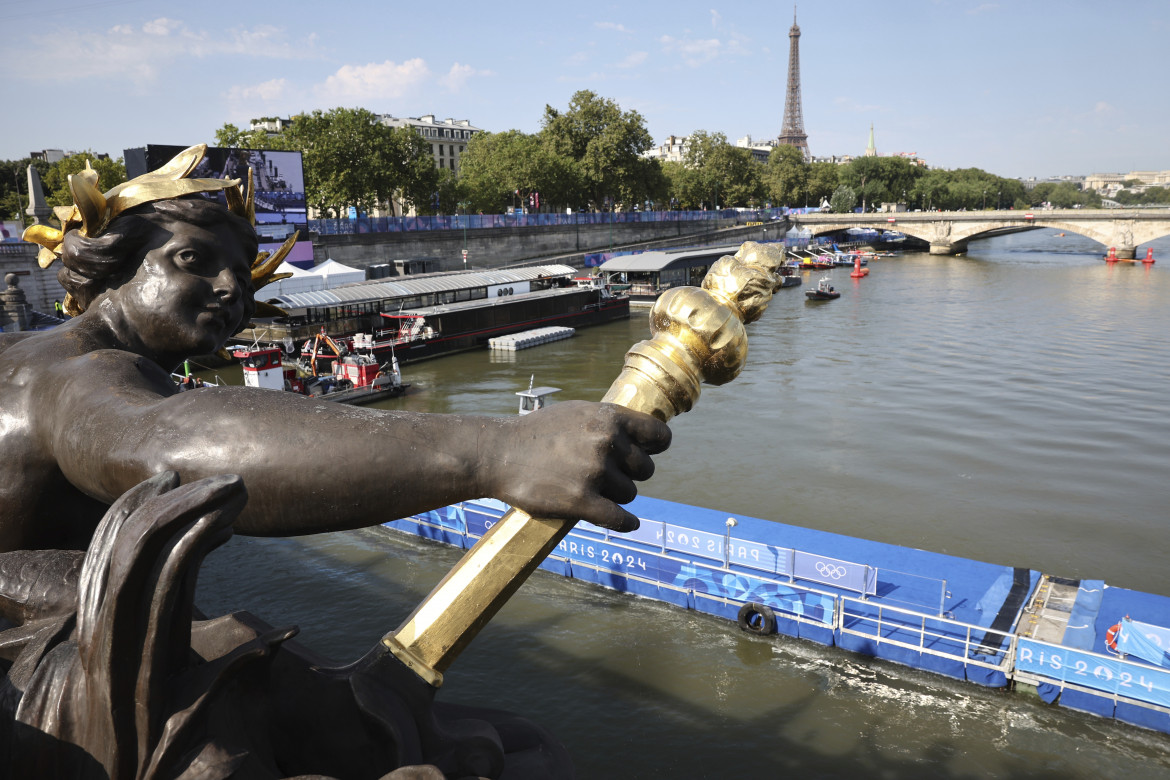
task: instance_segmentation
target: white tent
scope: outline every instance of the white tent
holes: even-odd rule
[[[306,272],[321,277],[325,280],[325,288],[335,287],[346,283],[365,281],[365,271],[358,269],[352,268],[331,259],[325,261]]]
[[[292,273],[291,277],[283,279],[266,286],[257,294],[261,300],[267,300],[279,296],[293,293],[310,292],[325,289],[327,282],[325,277],[310,272],[283,261],[277,269],[277,274]]]

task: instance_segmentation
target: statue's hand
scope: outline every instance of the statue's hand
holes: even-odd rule
[[[638,527],[638,519],[618,505],[632,500],[638,494],[633,481],[649,479],[655,469],[651,456],[667,449],[672,435],[667,425],[653,417],[617,406],[576,401],[559,403],[523,417],[499,418],[485,429],[486,436],[481,438],[479,454],[486,493],[537,517],[580,519],[618,531],[631,531]]]

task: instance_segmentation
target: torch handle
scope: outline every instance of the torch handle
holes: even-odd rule
[[[687,287],[673,288],[658,299],[650,315],[652,339],[635,344],[627,354],[621,372],[602,400],[666,420],[690,409],[698,398],[703,381],[720,385],[737,375],[746,357],[747,345],[744,322],[756,319],[766,306],[777,283],[775,273],[784,256],[748,242],[734,258],[726,256],[713,265],[701,288]],[[428,683],[438,688],[445,670],[574,526],[577,520],[535,518],[514,508],[493,525],[394,632],[385,635],[382,641],[394,655]]]

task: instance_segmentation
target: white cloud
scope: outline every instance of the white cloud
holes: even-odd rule
[[[147,35],[164,37],[184,27],[182,21],[161,17],[144,23],[141,31]]]
[[[722,49],[722,45],[720,39],[678,39],[665,35],[658,40],[667,54],[681,56],[685,63],[693,68],[710,61],[719,55]]]
[[[600,29],[605,29],[628,34],[633,32],[621,24],[612,22],[596,22],[594,26]]]
[[[885,106],[874,104],[861,104],[848,97],[838,97],[833,100],[835,106],[840,110],[856,113],[872,113],[879,112],[884,113],[889,109]]]
[[[229,39],[220,44],[216,53],[227,53],[275,59],[302,59],[316,56],[313,46],[317,37],[314,33],[305,41],[290,41],[285,38],[285,31],[281,28],[269,25],[261,25],[250,29],[234,29],[228,31]]]
[[[643,51],[637,51],[629,53],[620,63],[616,63],[618,68],[631,68],[639,66],[645,62],[649,56],[647,52]]]
[[[975,15],[994,11],[999,9],[999,5],[995,3],[984,3],[967,11],[967,15]]]
[[[415,89],[432,76],[424,60],[415,57],[399,64],[389,60],[382,63],[372,63],[360,66],[348,65],[342,67],[317,88],[318,93],[331,99],[380,100],[399,98]]]
[[[491,70],[478,70],[468,65],[463,65],[457,62],[451,66],[447,74],[438,79],[440,85],[449,91],[454,92],[460,91],[471,77],[482,77],[495,75]]]
[[[1110,114],[1114,112],[1114,108],[1108,103],[1104,101],[1098,101],[1093,108],[1093,113],[1100,114]]]
[[[250,86],[233,86],[225,96],[234,103],[253,102],[257,101],[268,102],[276,101],[285,97],[287,92],[287,83],[284,78],[270,80],[262,83]]]
[[[35,81],[58,79],[65,72],[73,84],[89,80],[129,83],[142,87],[157,80],[161,71],[174,63],[186,60],[230,56],[242,56],[260,59],[302,59],[316,56],[312,41],[289,41],[285,29],[267,25],[211,31],[193,29],[181,20],[160,17],[136,26],[121,24],[102,31],[66,30],[36,41],[35,56],[18,56],[12,59],[23,73],[13,74]],[[53,68],[41,67],[44,62],[53,62]]]
[[[722,17],[717,10],[711,8],[710,12],[711,18],[711,24],[712,28],[718,28],[721,22]]]

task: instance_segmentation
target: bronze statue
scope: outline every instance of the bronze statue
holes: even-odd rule
[[[442,707],[381,645],[348,670],[331,670],[285,642],[296,630],[274,630],[248,615],[201,621],[191,602],[199,560],[231,534],[292,535],[363,527],[475,497],[492,496],[541,517],[583,519],[615,530],[631,530],[638,520],[620,507],[653,472],[651,456],[669,446],[670,431],[660,419],[607,404],[564,402],[534,415],[501,418],[366,411],[274,392],[227,387],[180,393],[169,375],[185,358],[216,350],[255,313],[254,286],[272,277],[276,258],[257,256],[250,189],[234,181],[189,179],[205,150],[194,146],[159,170],[100,194],[89,171],[70,178],[76,205],[57,210],[61,230],[36,225],[26,236],[42,244],[42,267],[60,258],[69,322],[49,332],[0,334],[0,615],[11,628],[0,634],[0,656],[11,663],[0,697],[0,760],[42,776],[276,778],[304,774],[375,778],[403,765],[431,764],[447,775],[564,776],[565,756],[541,730],[504,714]],[[228,208],[197,194],[223,190]],[[424,777],[429,769],[392,775]]]

